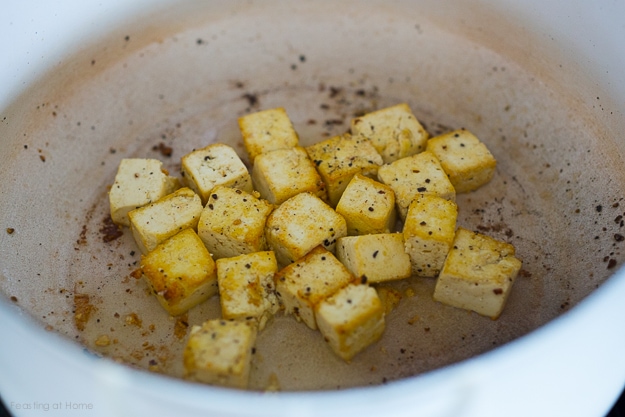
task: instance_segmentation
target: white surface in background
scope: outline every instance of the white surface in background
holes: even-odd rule
[[[87,0],[83,1],[69,0],[54,2],[43,0],[30,0],[26,1],[5,1],[0,7],[0,70],[0,110],[5,107],[31,83],[41,77],[49,70],[60,64],[64,57],[82,48],[90,42],[108,33],[115,27],[131,21],[141,15],[173,2],[162,0]]]

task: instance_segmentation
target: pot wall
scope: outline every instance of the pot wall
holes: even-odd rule
[[[89,384],[79,382],[68,401],[95,405],[94,412],[132,415],[134,407],[156,404],[159,411],[188,407],[189,415],[216,406],[223,412],[245,415],[250,411],[271,414],[277,409],[288,411],[302,408],[312,415],[343,411],[357,400],[367,412],[382,404],[387,412],[390,403],[395,404],[397,414],[414,412],[413,407],[421,407],[432,415],[486,415],[514,403],[519,416],[543,411],[547,400],[574,415],[597,415],[606,410],[625,379],[625,366],[614,347],[622,345],[623,335],[616,321],[608,318],[624,316],[615,294],[623,294],[623,279],[619,274],[570,313],[535,332],[492,352],[442,370],[379,387],[324,393],[283,394],[268,396],[219,390],[211,390],[121,367],[108,361],[95,361],[67,340],[44,334],[34,322],[17,318],[21,314],[4,298],[2,313],[14,332],[21,336],[2,343],[3,358],[24,358],[3,363],[17,379],[0,381],[5,400],[15,415],[33,415],[11,407],[11,403],[52,403],[70,396],[65,388],[54,391],[60,383],[36,385],[42,372],[56,382],[80,381],[89,374]],[[448,6],[433,7],[434,3],[422,2],[432,20],[444,27],[453,26],[458,33],[507,57],[537,76],[566,102],[568,110],[601,125],[600,136],[616,137],[623,128],[623,110],[625,103],[623,55],[611,53],[619,50],[611,35],[624,29],[601,15],[619,16],[618,5],[558,7],[524,3],[521,9],[515,4],[458,2],[460,6],[473,6],[473,12]],[[5,38],[26,39],[27,47],[9,49],[19,51],[6,69],[7,79],[14,80],[2,96],[3,108],[50,68],[69,68],[59,64],[67,49],[79,48],[75,35],[96,20],[100,26],[93,36],[94,41],[108,31],[107,24],[125,15],[123,26],[142,11],[135,2],[132,7],[121,3],[106,9],[85,8],[83,12],[92,16],[73,26],[75,16],[70,7],[55,12],[55,18],[68,19],[63,31],[56,32],[51,26],[57,19],[44,19],[45,13],[16,26],[19,17],[10,17],[9,27],[19,27],[15,34]],[[623,141],[607,141],[605,154],[608,166],[619,164],[623,152]],[[34,100],[31,95],[9,109],[9,123],[3,120],[6,130]],[[28,92],[44,97],[64,85],[41,86]],[[510,41],[498,42],[493,33],[514,34]],[[599,353],[587,362],[578,360],[589,350]],[[154,391],[177,393],[163,401]],[[41,359],[38,366],[25,367],[20,364],[34,362],[31,358]],[[406,392],[424,392],[420,402]],[[26,16],[15,6],[15,11],[4,16]],[[362,401],[363,394],[380,402]],[[396,6],[409,8],[410,4],[398,2]],[[25,385],[33,386],[26,395],[23,390]],[[185,7],[195,7],[187,4],[176,12],[183,14]],[[164,19],[156,13],[150,19]],[[576,297],[583,298],[587,292],[583,291]],[[566,371],[566,381],[559,378]],[[561,346],[567,346],[565,356]],[[500,392],[499,387],[511,387]]]

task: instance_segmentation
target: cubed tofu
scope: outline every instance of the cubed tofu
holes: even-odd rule
[[[451,201],[455,201],[455,190],[436,156],[432,152],[425,151],[418,154],[400,159],[392,163],[381,166],[378,172],[378,179],[392,188],[395,194],[397,208],[401,219],[405,220],[409,205],[415,197],[421,194],[434,194]]]
[[[201,326],[194,325],[191,329],[188,340],[183,352],[183,360],[186,379],[213,385],[244,389],[248,387],[253,352],[256,341],[258,329],[254,323],[249,321],[217,319],[205,321]]]
[[[184,313],[193,307],[207,300],[218,292],[217,272],[215,263],[195,231],[189,228],[171,237],[160,244],[152,251],[141,258],[141,269],[143,278],[162,306],[172,315],[176,316]]]
[[[274,275],[278,270],[276,258],[272,251],[262,251],[229,258],[223,258],[216,261],[222,317],[226,319],[240,319],[253,318],[257,320],[259,325],[259,330],[263,329],[268,321],[279,310],[279,303],[275,294]]]
[[[490,181],[494,174],[496,167],[496,160],[483,142],[466,129],[461,129],[443,135],[432,138],[427,142],[427,150],[436,155],[449,178],[457,193],[463,193],[473,191]]]
[[[414,115],[407,103],[400,104],[368,113],[351,121],[351,133],[355,136],[359,136],[369,139],[383,159],[384,163],[389,163],[399,159],[419,153],[425,150],[429,135]]]
[[[239,126],[247,153],[251,163],[254,164],[258,155],[275,150],[291,148],[299,145],[299,138],[287,113],[283,107],[270,109],[253,113],[243,116],[238,119]]]
[[[151,203],[173,192],[180,187],[179,179],[169,176],[167,171],[162,168],[162,162],[155,159],[130,158],[121,160],[112,186],[109,192],[110,213],[113,223],[124,226],[130,226],[128,212]]]
[[[334,253],[337,238],[347,235],[346,220],[318,197],[310,193],[301,193],[284,202],[269,215],[266,225],[266,235],[269,248],[274,251],[279,264],[284,266],[300,258],[317,246],[320,245]]]
[[[448,253],[452,246],[455,235],[458,210],[456,203],[434,195],[422,195],[413,200],[408,210],[403,230],[406,252],[410,258],[413,274],[423,277],[436,277],[440,272]]]
[[[183,187],[155,202],[129,212],[130,227],[135,241],[141,252],[145,255],[152,250],[160,243],[186,228],[196,228],[203,208],[200,198],[197,194],[187,187]]]
[[[380,339],[385,329],[385,309],[375,289],[367,285],[359,284],[350,284],[318,304],[315,310],[315,315],[319,330],[334,352],[344,360],[349,362],[356,354],[362,351],[370,345]]]
[[[252,179],[254,187],[263,198],[274,204],[278,205],[297,194],[304,192],[311,192],[327,202],[327,195],[324,183],[304,148],[298,146],[286,149],[282,149],[266,152],[257,156],[252,170]]]
[[[317,304],[354,280],[353,276],[347,269],[333,254],[322,247],[318,246],[296,262],[289,265],[280,270],[275,276],[276,288],[276,293],[286,312],[294,315],[298,321],[302,321],[313,330],[318,328],[315,320],[314,309]]]
[[[448,305],[473,311],[497,320],[503,309],[517,275],[522,265],[521,261],[515,257],[515,249],[511,244],[462,228],[458,228],[454,241],[435,286],[434,296],[435,300]]]
[[[379,167],[383,162],[382,158],[370,142],[366,139],[353,137],[348,134],[342,134],[306,147],[309,156],[316,166],[318,171],[326,185],[330,206],[336,207],[345,188],[356,173],[360,173],[371,178],[375,178]]]
[[[231,257],[254,252],[267,250],[267,241],[265,235],[265,227],[267,218],[273,209],[272,205],[266,201],[259,198],[257,193],[251,194],[244,191],[223,186],[218,186],[213,189],[201,214],[198,226],[198,234],[215,259]]]
[[[187,186],[195,191],[201,198],[205,205],[213,188],[220,185],[243,190],[243,191],[252,192],[253,188],[251,177],[247,168],[234,149],[227,145],[219,143],[215,143],[204,148],[196,150],[182,157],[181,164],[181,171],[185,182]]]
[[[387,233],[394,231],[396,224],[397,217],[395,205],[395,196],[393,190],[388,186],[363,175],[357,173],[349,183],[336,206],[336,211],[346,219],[348,235],[357,235]]]
[[[411,277],[411,264],[409,255],[404,250],[404,239],[402,233],[383,233],[358,236],[348,236],[337,239],[336,256],[347,268],[352,274],[366,282],[375,283]]]

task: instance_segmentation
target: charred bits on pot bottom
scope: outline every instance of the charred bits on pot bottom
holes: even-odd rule
[[[103,219],[102,227],[99,230],[102,235],[103,241],[107,243],[112,241],[122,236],[124,231],[119,226],[115,224],[110,216],[108,216]]]

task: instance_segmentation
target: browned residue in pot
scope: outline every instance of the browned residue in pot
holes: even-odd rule
[[[137,314],[137,313],[132,312],[134,313],[131,313],[125,317],[125,323],[131,325],[133,325],[140,328],[142,327],[142,321]]]
[[[397,307],[400,302],[402,298],[402,294],[398,291],[390,287],[384,286],[380,286],[376,288],[385,310],[385,314],[388,315],[391,311]]]
[[[92,313],[94,312],[95,308],[90,302],[90,296],[87,294],[74,293],[74,320],[77,330],[83,331]]]
[[[115,224],[110,216],[108,216],[103,219],[102,227],[99,230],[102,235],[103,242],[110,242],[122,236],[123,235],[123,231],[121,227]]]
[[[167,145],[163,142],[161,142],[157,145],[154,145],[152,149],[154,151],[158,151],[162,156],[167,157],[171,157],[173,153],[173,149],[172,147]]]
[[[179,316],[177,316],[175,325],[174,330],[174,334],[178,339],[182,339],[186,336],[189,325],[189,322],[187,313],[186,313]]]

